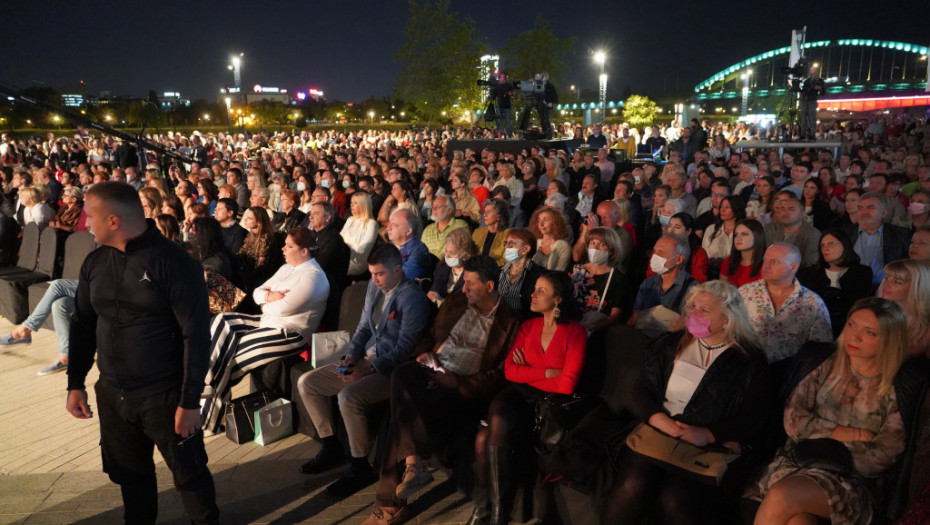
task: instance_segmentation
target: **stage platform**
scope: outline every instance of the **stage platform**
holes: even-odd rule
[[[838,158],[843,142],[839,141],[828,141],[824,140],[818,141],[807,141],[785,142],[754,140],[752,141],[739,141],[731,145],[731,148],[735,148],[738,152],[748,149],[778,149],[780,154],[783,154],[785,149],[805,149],[809,148],[820,149],[829,149],[833,150],[834,158]]]
[[[517,154],[526,149],[533,147],[539,147],[547,149],[558,149],[566,151],[570,153],[584,143],[579,139],[561,140],[563,139],[541,140],[501,139],[483,139],[481,140],[451,140],[447,143],[447,147],[453,151],[463,151],[467,149],[478,151],[485,149],[498,152],[505,152]]]

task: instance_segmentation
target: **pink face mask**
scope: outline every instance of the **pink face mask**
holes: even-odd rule
[[[686,328],[691,335],[699,339],[707,337],[711,335],[710,328],[710,320],[691,313],[688,316],[686,322]]]

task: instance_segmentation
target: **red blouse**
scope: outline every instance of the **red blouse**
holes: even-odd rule
[[[526,321],[522,324],[512,348],[505,361],[505,378],[513,383],[524,383],[546,392],[569,394],[573,393],[581,373],[587,340],[587,333],[580,323],[574,322],[559,324],[547,348],[544,352],[541,343],[541,335],[543,324],[543,317],[538,317]],[[513,362],[513,351],[522,347],[526,365],[518,365]],[[552,378],[546,378],[545,373],[546,368],[561,369],[562,373]]]
[[[728,282],[737,288],[747,284],[761,279],[761,271],[755,276],[750,275],[752,265],[738,265],[736,272],[732,275],[727,274],[730,258],[728,257],[722,261],[720,272],[720,278]]]

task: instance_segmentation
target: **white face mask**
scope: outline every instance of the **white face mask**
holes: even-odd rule
[[[656,274],[662,275],[670,270],[666,266],[668,259],[662,257],[656,254],[653,254],[650,260],[650,269]]]
[[[460,263],[460,259],[457,257],[446,257],[444,258],[446,265],[450,268],[454,268],[458,267]]]
[[[517,248],[506,248],[504,254],[504,258],[507,262],[512,263],[518,260],[521,256]]]
[[[593,248],[589,248],[587,251],[589,261],[593,264],[598,265],[603,264],[607,262],[609,257],[609,252],[605,250],[600,250]]]
[[[306,190],[307,189],[306,184],[302,182],[298,182],[296,186],[296,188],[298,192],[302,192]]]

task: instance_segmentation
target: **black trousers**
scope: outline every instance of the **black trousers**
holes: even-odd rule
[[[185,440],[174,432],[176,412],[181,392],[177,389],[147,396],[126,398],[119,388],[101,379],[95,386],[101,433],[101,446],[103,469],[114,483],[120,486],[124,504],[124,519],[127,524],[155,524],[158,510],[158,495],[152,446],[157,446],[172,472],[175,486],[179,492],[188,518],[195,524],[218,524],[219,511],[215,501],[215,489],[212,476],[207,466],[207,457],[201,431]]]

